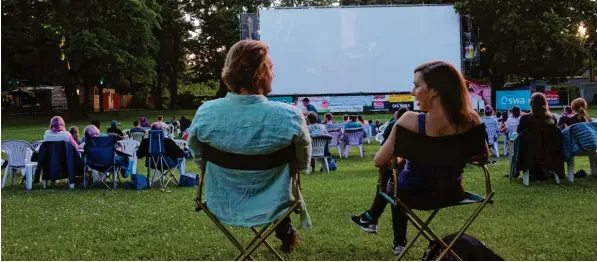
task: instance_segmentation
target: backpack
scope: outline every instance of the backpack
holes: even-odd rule
[[[325,158],[327,158],[328,166],[330,171],[336,171],[337,169],[336,164],[336,160],[332,157],[329,156]],[[320,169],[320,172],[323,172],[323,165]]]
[[[496,254],[481,241],[467,234],[463,234],[451,249],[464,261],[504,261],[504,259]],[[422,258],[423,261],[428,261],[437,260],[443,251],[443,248],[435,241],[430,243]],[[456,233],[454,233],[442,238],[443,243],[449,244],[455,237]],[[457,260],[449,252],[442,260],[453,261]]]
[[[191,187],[198,186],[198,175],[191,173],[187,173],[185,174],[180,176],[179,185],[179,187]]]

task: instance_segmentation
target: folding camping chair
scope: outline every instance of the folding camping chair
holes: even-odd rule
[[[485,206],[489,203],[493,203],[492,198],[494,194],[491,187],[490,173],[485,163],[471,163],[469,158],[469,163],[482,168],[485,176],[486,193],[484,197],[470,192],[465,192],[463,199],[457,202],[428,209],[418,209],[425,211],[432,211],[428,218],[424,221],[415,214],[411,208],[398,198],[398,171],[396,170],[397,162],[396,157],[392,157],[391,165],[393,172],[392,176],[393,184],[393,196],[388,195],[383,188],[379,188],[380,195],[396,208],[400,208],[405,214],[407,218],[415,227],[418,231],[416,235],[406,246],[398,258],[399,261],[412,246],[421,234],[430,241],[437,243],[444,249],[437,260],[442,260],[449,252],[453,259],[461,260],[459,256],[451,249],[457,241],[474,221]],[[422,148],[433,148],[433,151],[426,152],[427,162],[437,164],[438,167],[449,165],[457,159],[461,159],[466,158],[468,154],[472,154],[475,150],[470,150],[464,145],[458,149],[454,147],[461,140],[469,140],[481,146],[485,144],[485,134],[484,125],[481,125],[463,134],[453,136],[454,140],[441,145],[437,144],[431,140],[426,138],[421,138],[416,135],[401,132],[405,136],[397,135],[402,143],[396,144],[401,147],[395,147],[395,155],[417,158],[417,153],[413,153],[411,148],[415,145],[412,141],[418,139]],[[447,244],[430,229],[429,225],[433,219],[441,209],[468,204],[480,204],[477,208],[460,229],[456,235],[453,241]],[[383,184],[381,180],[383,176],[383,168],[379,168],[379,185]],[[445,151],[457,151],[450,157],[443,157]]]
[[[285,260],[281,256],[270,244],[267,239],[281,223],[285,219],[293,212],[298,212],[301,208],[300,179],[299,171],[296,165],[296,157],[293,145],[266,155],[243,155],[225,152],[212,147],[206,143],[200,142],[200,150],[202,158],[200,166],[201,168],[201,176],[199,176],[199,185],[197,189],[197,196],[195,200],[197,205],[196,211],[204,211],[207,215],[235,246],[241,253],[234,258],[238,261],[243,260],[255,260],[251,255],[262,243],[281,261]],[[224,174],[206,174],[206,168],[210,164],[225,168],[237,170],[250,170],[255,171],[266,170],[282,166],[288,164],[291,178],[292,194],[293,199],[279,208],[288,208],[275,222],[264,225],[259,231],[256,226],[228,224],[232,226],[248,227],[255,233],[255,237],[244,248],[241,244],[222,223],[211,210],[210,212],[208,203],[202,201],[204,183],[216,176],[220,176]],[[230,187],[233,185],[223,183],[222,188]],[[242,201],[240,198],[234,201]]]
[[[122,166],[122,164],[117,162],[116,157],[116,150],[117,136],[102,136],[98,137],[87,137],[84,147],[85,159],[85,166],[83,184],[83,188],[87,188],[87,174],[91,172],[94,181],[90,187],[92,187],[101,182],[106,188],[115,190],[117,187],[117,183]],[[112,187],[107,183],[112,182]]]
[[[175,176],[173,169],[176,169],[179,165],[179,161],[174,161],[167,153],[164,146],[164,132],[161,130],[149,130],[149,153],[146,159],[146,166],[148,170],[149,187],[151,187],[159,181],[163,189],[171,182],[178,184],[178,181]],[[167,177],[167,181],[165,183],[163,179]],[[151,169],[153,169],[153,174],[151,173]]]

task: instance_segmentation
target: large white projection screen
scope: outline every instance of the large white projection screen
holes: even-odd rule
[[[414,6],[287,9],[259,10],[260,28],[260,40],[269,45],[274,66],[273,94],[325,94],[410,92],[413,85],[413,70],[422,63],[434,60],[443,60],[451,63],[460,71],[461,61],[460,18],[451,4],[438,6]]]

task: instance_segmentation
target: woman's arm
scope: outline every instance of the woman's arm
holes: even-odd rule
[[[374,160],[375,166],[379,168],[386,167],[391,160],[394,151],[396,130],[399,124],[395,124],[392,128],[392,129],[389,136],[381,148],[376,154]]]

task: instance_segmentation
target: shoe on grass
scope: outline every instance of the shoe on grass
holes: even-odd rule
[[[356,225],[364,231],[368,233],[377,233],[377,223],[369,219],[367,215],[364,212],[363,214],[356,216],[351,216],[350,219],[352,223]]]
[[[394,241],[392,247],[393,253],[395,256],[399,256],[404,250],[405,248],[403,245],[399,244],[398,245],[396,241]]]

